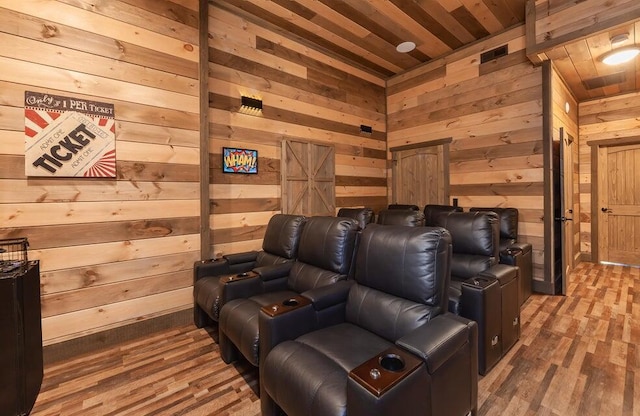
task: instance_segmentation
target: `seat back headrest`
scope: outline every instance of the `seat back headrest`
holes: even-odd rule
[[[473,207],[469,209],[471,212],[482,211],[491,211],[496,213],[499,216],[500,240],[506,239],[511,240],[514,242],[518,239],[518,210],[515,208],[503,208],[497,207],[493,208],[477,207]]]
[[[353,218],[315,216],[308,219],[302,232],[297,260],[335,273],[347,275],[350,269],[357,234],[360,229],[358,222]]]
[[[298,252],[301,235],[307,220],[305,216],[298,215],[276,214],[270,220],[267,225],[262,247],[265,252],[288,259],[293,259],[297,256]]]
[[[381,210],[378,215],[377,220],[377,224],[384,225],[398,225],[411,226],[415,227],[424,225],[424,214],[418,210],[386,209],[388,210]]]
[[[409,210],[419,211],[419,207],[417,205],[411,204],[390,204],[389,203],[388,208],[389,209]]]
[[[447,297],[446,292],[450,276],[451,236],[448,231],[442,228],[429,227],[386,226],[374,224],[366,228],[362,233],[356,258],[355,280],[359,284],[398,297],[429,306],[446,308]]]
[[[435,216],[441,213],[446,212],[461,212],[463,211],[461,207],[446,205],[431,204],[427,204],[424,209],[425,223],[426,226],[434,226],[434,220]]]
[[[354,218],[359,224],[361,229],[363,229],[369,224],[373,222],[374,214],[371,208],[363,207],[365,208],[340,208],[337,214],[337,217]]]
[[[446,228],[451,233],[453,254],[468,254],[492,257],[497,259],[499,252],[499,230],[498,217],[496,213],[488,211],[481,212],[477,211],[474,212],[457,212],[441,213],[435,216],[434,222],[438,226]]]

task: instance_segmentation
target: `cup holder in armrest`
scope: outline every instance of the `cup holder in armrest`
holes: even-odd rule
[[[296,306],[300,303],[299,302],[298,299],[294,298],[289,298],[291,299],[284,300],[282,303],[282,305],[291,307]]]
[[[221,283],[225,284],[231,282],[248,279],[251,278],[258,276],[257,272],[251,271],[247,271],[249,272],[244,272],[225,276],[220,279]]]
[[[420,359],[414,355],[396,347],[392,347],[360,365],[354,369],[349,373],[349,377],[356,381],[366,389],[377,397],[379,397],[418,368],[423,363]]]
[[[386,370],[395,372],[402,371],[405,366],[404,360],[399,355],[392,353],[387,353],[389,354],[384,354],[379,357],[379,363],[382,368]]]
[[[271,317],[273,317],[304,306],[311,304],[311,300],[302,296],[296,296],[271,305],[264,306],[260,309]]]

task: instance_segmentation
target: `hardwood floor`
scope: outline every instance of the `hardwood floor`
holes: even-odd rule
[[[517,344],[479,384],[479,415],[640,415],[640,289],[637,295],[635,289],[640,287],[640,269],[581,263],[570,277],[567,296],[532,295],[522,310],[522,335]],[[257,372],[249,364],[226,365],[220,360],[217,346],[206,331],[192,326],[184,326],[99,352],[47,366],[41,393],[32,412],[33,416],[56,415],[259,415],[259,400],[255,392]]]

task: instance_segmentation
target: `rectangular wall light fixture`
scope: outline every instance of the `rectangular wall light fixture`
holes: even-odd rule
[[[262,100],[250,97],[242,96],[241,99],[241,106],[240,110],[245,113],[256,114],[262,111],[263,105]]]

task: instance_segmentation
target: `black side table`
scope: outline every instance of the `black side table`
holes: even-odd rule
[[[30,413],[34,405],[42,383],[43,373],[42,336],[41,317],[39,261],[31,261],[19,270],[6,273],[0,273],[0,408],[3,416],[26,415]]]

